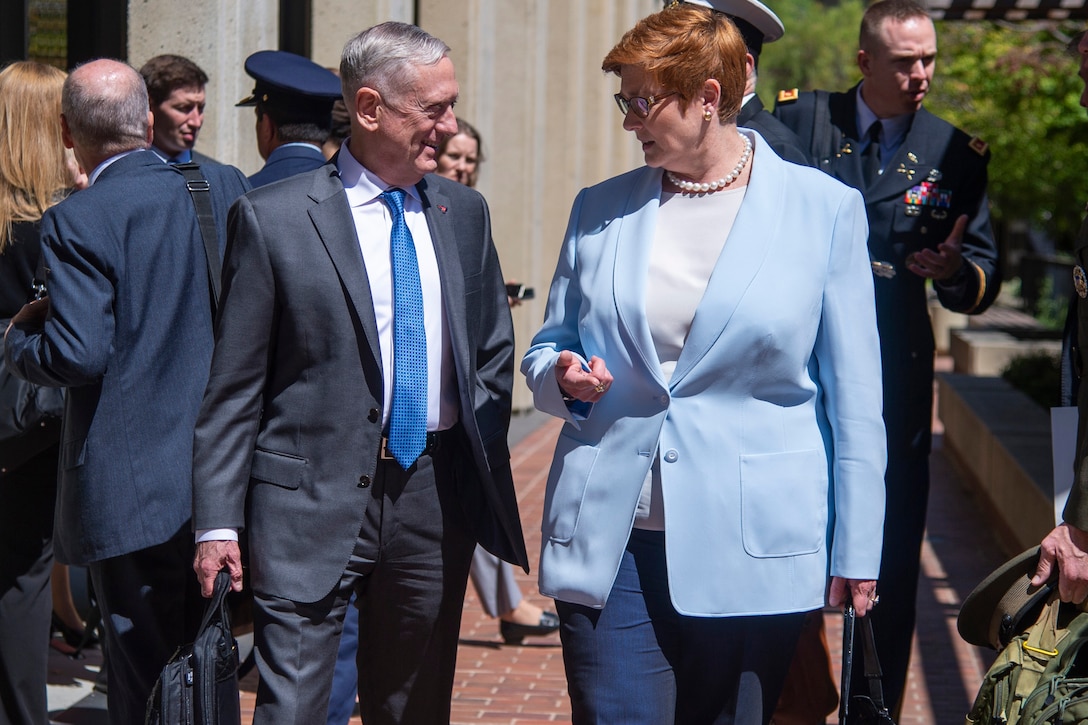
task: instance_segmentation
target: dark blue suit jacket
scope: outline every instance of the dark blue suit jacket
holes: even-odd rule
[[[816,93],[801,93],[795,101],[777,104],[775,114],[807,144],[816,166],[847,184],[863,191],[870,228],[869,246],[872,259],[885,265],[874,278],[883,363],[886,418],[890,456],[907,453],[924,456],[930,453],[934,342],[926,301],[926,281],[905,268],[905,257],[923,247],[934,248],[946,239],[960,213],[970,217],[963,241],[964,266],[954,279],[932,285],[944,308],[974,315],[988,308],[999,292],[998,252],[991,228],[986,188],[989,152],[985,144],[923,109],[917,110],[905,139],[883,173],[868,189],[865,185],[859,152],[861,144],[856,126],[857,86],[846,92],[827,94],[827,113],[818,113]]]
[[[307,144],[280,146],[272,151],[262,169],[249,177],[249,181],[252,187],[256,188],[301,173],[314,170],[327,163],[321,151],[317,147]]]
[[[51,309],[43,329],[14,327],[7,337],[6,361],[24,377],[40,384],[69,387],[62,437],[56,537],[58,559],[69,564],[86,564],[164,543],[190,520],[193,431],[211,360],[212,320],[205,253],[193,205],[182,174],[150,151],[136,151],[107,166],[93,185],[48,210],[42,222],[42,256],[47,269]],[[249,187],[238,169],[214,163],[202,168],[210,182],[221,250],[225,245],[226,214],[231,202]]]

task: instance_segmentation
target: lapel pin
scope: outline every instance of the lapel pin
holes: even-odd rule
[[[438,205],[438,209],[439,209],[441,213],[445,214],[447,211],[447,207],[443,205]]]

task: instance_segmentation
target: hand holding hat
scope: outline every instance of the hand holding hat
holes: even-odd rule
[[[1054,529],[1042,542],[1039,562],[1031,582],[1033,586],[1039,586],[1053,578],[1055,566],[1057,568],[1059,597],[1064,601],[1078,603],[1088,600],[1088,533],[1069,524],[1063,523]]]

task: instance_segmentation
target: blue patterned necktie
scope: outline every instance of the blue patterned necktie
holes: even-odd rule
[[[391,250],[393,285],[393,379],[392,408],[390,413],[388,450],[406,471],[423,452],[426,443],[427,405],[427,346],[421,285],[414,241],[404,219],[404,190],[393,188],[382,193],[381,197],[390,209],[392,217]]]

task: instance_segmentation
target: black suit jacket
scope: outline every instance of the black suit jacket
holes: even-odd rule
[[[933,284],[941,304],[950,310],[972,314],[986,310],[999,292],[998,255],[991,228],[986,190],[989,153],[987,146],[922,108],[916,113],[902,145],[886,164],[884,173],[867,189],[864,183],[856,124],[857,86],[844,93],[805,92],[792,101],[778,103],[774,113],[808,145],[815,166],[864,193],[870,230],[869,247],[874,266],[876,299],[882,352],[889,456],[908,452],[929,453],[934,343],[927,307],[925,280],[904,267],[907,255],[924,247],[934,248],[946,239],[959,215],[967,213],[969,220],[962,247],[965,263],[956,278]],[[818,93],[828,100],[824,113],[817,102]]]
[[[761,135],[778,155],[785,160],[803,165],[810,166],[811,162],[807,152],[798,136],[788,127],[766,110],[758,96],[755,96],[743,105],[737,119],[737,125],[755,130]]]
[[[382,425],[383,387],[376,318],[352,214],[335,163],[247,193],[231,210],[223,292],[210,379],[197,425],[194,458],[194,528],[246,528],[255,591],[302,602],[313,602],[329,593],[345,569],[358,534],[377,467]],[[457,447],[456,468],[460,499],[478,540],[493,553],[528,568],[511,474],[507,441],[513,368],[513,334],[503,279],[491,238],[489,212],[481,195],[462,185],[430,174],[417,185],[437,255],[457,377],[462,445]]]

